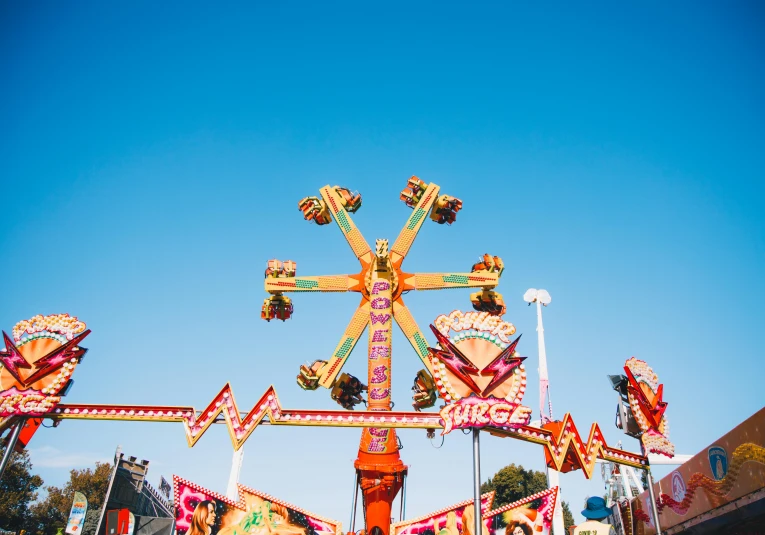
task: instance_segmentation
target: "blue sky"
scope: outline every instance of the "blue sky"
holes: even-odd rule
[[[37,313],[70,312],[93,329],[68,402],[203,405],[228,381],[245,407],[273,383],[286,408],[335,408],[326,391],[302,392],[293,381],[300,363],[331,354],[358,301],[354,295],[297,295],[295,317],[286,324],[259,320],[263,270],[269,258],[296,260],[301,275],[355,272],[358,264],[336,228],[308,225],[297,210],[297,201],[329,183],[359,190],[365,201],[354,219],[367,239],[395,238],[410,211],[397,199],[409,176],[416,175],[465,202],[452,227],[426,223],[406,262],[407,271],[464,271],[485,252],[501,256],[507,267],[499,287],[509,307],[506,316],[525,335],[518,349],[529,358],[528,406],[537,407],[535,313],[520,298],[528,287],[546,288],[554,300],[544,313],[554,415],[570,411],[580,429],[597,420],[611,443],[623,437],[613,425],[615,397],[606,380],[632,355],[650,362],[664,384],[673,439],[680,453],[695,453],[763,406],[760,332],[765,294],[763,8],[759,3],[642,3],[638,6],[498,3],[243,3],[218,6],[190,3],[3,2],[0,6],[0,137],[2,330]],[[215,428],[189,450],[180,425],[72,422],[39,432],[30,447],[35,467],[49,484],[62,484],[71,468],[110,458],[119,443],[128,454],[151,460],[150,483],[177,474],[224,493],[232,449],[225,429]],[[358,430],[262,428],[246,444],[241,482],[348,524]],[[402,432],[403,460],[411,466],[406,515],[421,514],[471,496],[470,437],[454,434],[434,450],[423,432]],[[535,446],[486,436],[482,443],[484,479],[511,462],[543,470],[542,452]],[[411,293],[406,299],[422,329],[440,313],[469,306],[468,291]],[[419,361],[399,330],[394,340],[394,402],[406,408]],[[578,513],[586,496],[603,493],[602,480],[575,473],[562,477],[563,496]],[[345,370],[364,376],[364,353],[355,352]]]

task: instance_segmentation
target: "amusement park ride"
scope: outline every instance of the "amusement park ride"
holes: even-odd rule
[[[259,424],[302,426],[359,427],[362,431],[355,467],[357,486],[362,492],[366,533],[390,534],[397,530],[390,524],[392,503],[404,485],[407,469],[400,456],[396,428],[416,428],[446,434],[455,429],[472,429],[474,449],[474,511],[460,510],[455,521],[467,533],[480,534],[493,513],[481,508],[478,433],[481,428],[493,435],[536,443],[544,448],[547,466],[562,473],[580,469],[590,478],[599,459],[647,471],[649,451],[671,457],[674,449],[668,439],[661,384],[646,363],[631,358],[625,366],[629,404],[642,431],[643,452],[639,454],[608,446],[597,423],[592,424],[585,442],[569,414],[557,421],[550,419],[531,425],[531,409],[521,405],[527,382],[523,359],[516,350],[520,336],[513,338],[515,327],[501,318],[506,309],[501,295],[494,291],[504,270],[502,259],[487,254],[466,273],[408,273],[402,265],[425,219],[452,225],[463,202],[440,192],[440,186],[412,177],[400,197],[413,211],[392,246],[381,238],[371,248],[349,216],[361,207],[361,196],[341,187],[323,186],[319,196],[306,197],[297,203],[306,220],[325,226],[334,220],[360,264],[359,272],[343,275],[298,276],[296,262],[269,260],[265,274],[265,290],[270,294],[262,305],[261,318],[288,320],[295,310],[286,294],[297,292],[356,292],[361,300],[330,358],[299,367],[298,386],[308,390],[326,388],[342,410],[290,410],[282,407],[272,386],[248,412],[240,410],[227,383],[203,411],[187,406],[61,404],[71,379],[86,350],[79,345],[89,332],[84,323],[69,315],[37,316],[14,326],[12,338],[4,334],[5,350],[0,352],[0,433],[9,430],[9,445],[0,467],[1,473],[14,446],[26,444],[43,419],[74,419],[183,422],[189,446],[193,446],[213,423],[226,424],[235,450],[239,450]],[[436,343],[432,347],[401,297],[408,291],[449,289],[475,288],[470,297],[473,311],[442,314],[429,326]],[[391,398],[392,322],[396,321],[424,366],[414,378],[413,411],[394,411]],[[368,326],[367,383],[341,371],[351,352]],[[557,489],[553,491],[537,521],[549,532]],[[322,520],[329,531],[340,529],[338,524]],[[442,399],[439,412],[426,411]],[[187,489],[191,496],[202,492],[192,485]],[[363,402],[366,410],[353,410]],[[469,527],[469,513],[475,524]]]

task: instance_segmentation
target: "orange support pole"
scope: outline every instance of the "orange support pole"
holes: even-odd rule
[[[360,471],[360,483],[363,494],[365,513],[365,527],[367,535],[389,535],[393,501],[402,487],[406,467],[400,459],[397,436],[394,429],[380,429],[366,428],[362,433],[358,456],[354,466]],[[372,273],[370,293],[370,319],[368,357],[368,409],[374,411],[391,411],[391,330],[393,317],[391,273],[387,255],[387,242],[379,240],[377,244],[377,262]]]

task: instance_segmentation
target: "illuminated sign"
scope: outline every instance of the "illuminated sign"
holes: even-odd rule
[[[640,439],[647,452],[660,454],[670,457],[674,457],[674,446],[669,440],[669,424],[664,414],[667,404],[663,399],[663,384],[659,383],[658,377],[651,367],[644,362],[633,357],[627,360],[624,367],[628,381],[627,391],[631,410],[635,419],[643,433]]]
[[[14,387],[0,393],[0,417],[19,416],[41,416],[50,413],[57,406],[61,399],[59,396],[50,396],[44,395],[35,390],[25,390],[21,391]]]
[[[488,312],[468,312],[464,313],[456,309],[448,315],[439,315],[434,322],[437,329],[447,337],[450,329],[456,332],[475,330],[487,333],[488,335],[497,337],[501,341],[506,344],[510,344],[510,337],[517,331],[513,324],[502,320],[499,316],[489,314]]]
[[[472,396],[441,408],[440,415],[443,421],[443,436],[454,429],[473,428],[480,428],[489,426],[501,428],[513,428],[528,424],[531,416],[530,408],[511,403],[503,399],[491,398],[481,398]]]

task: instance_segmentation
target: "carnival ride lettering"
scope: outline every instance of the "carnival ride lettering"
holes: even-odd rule
[[[370,342],[368,358],[370,388],[369,393],[369,410],[390,410],[390,388],[391,326],[392,317],[390,283],[385,280],[373,280],[370,298],[370,318],[371,322],[370,329]]]
[[[373,346],[370,351],[369,358],[370,360],[374,360],[380,358],[388,358],[390,355],[390,348],[385,346]]]
[[[9,395],[7,392],[0,398],[0,417],[16,416],[20,415],[29,416],[40,416],[49,413],[57,406],[61,399],[59,396],[48,396],[36,393],[13,393]]]
[[[517,405],[498,398],[480,398],[471,396],[460,401],[443,407],[439,413],[443,421],[444,428],[442,436],[455,429],[492,426],[503,427],[515,427],[528,424],[530,417],[530,409],[526,407]]]
[[[389,330],[387,329],[379,329],[374,331],[372,339],[372,342],[387,342],[388,340],[387,335],[389,334]]]
[[[391,300],[387,298],[379,297],[371,300],[371,307],[374,309],[386,309],[390,308],[391,304]]]
[[[370,314],[372,326],[378,323],[384,324],[388,323],[391,317],[390,314],[381,314],[377,315],[372,312]]]
[[[388,369],[388,367],[384,365],[381,365],[374,367],[370,381],[370,383],[374,384],[378,384],[383,383],[387,381],[388,377],[386,373]]]
[[[372,388],[370,391],[370,398],[374,400],[378,400],[385,399],[390,396],[390,390],[381,388]]]
[[[385,447],[388,437],[389,429],[384,429],[370,428],[369,432],[372,437],[367,451],[374,453],[379,453],[385,451]]]
[[[382,281],[379,280],[374,282],[371,293],[376,295],[378,293],[382,291],[385,291],[390,289],[390,284],[386,281],[382,280]]]
[[[450,329],[456,332],[473,329],[484,332],[487,332],[498,337],[501,341],[508,344],[511,342],[510,337],[517,331],[512,323],[502,321],[498,316],[493,316],[486,312],[463,312],[456,310],[447,315],[441,315],[436,318],[434,324],[439,331],[447,337]]]

